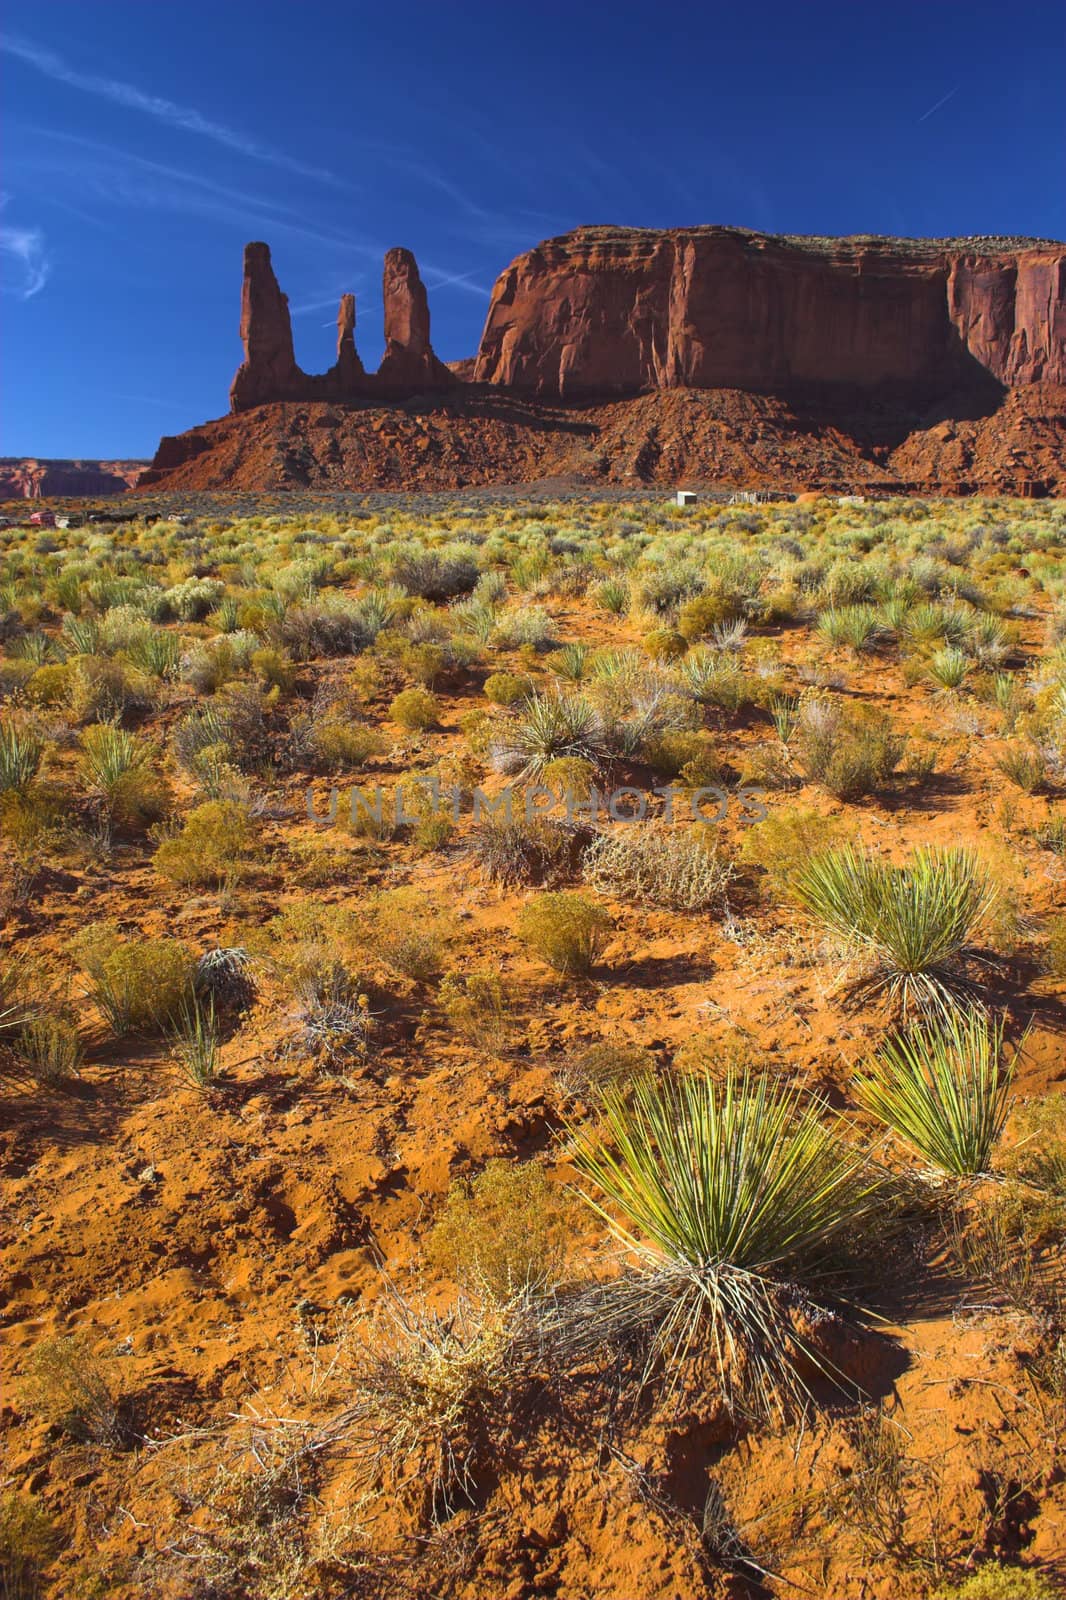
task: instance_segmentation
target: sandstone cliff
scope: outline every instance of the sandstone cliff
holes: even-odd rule
[[[922,395],[999,384],[1007,387],[1039,381],[1066,382],[1066,247],[1042,241],[993,240],[939,241],[785,238],[718,226],[666,231],[595,227],[552,239],[519,257],[496,282],[475,368],[475,379],[536,396],[577,400],[683,386],[786,392],[812,387],[895,388]]]
[[[342,294],[338,317],[337,363],[324,374],[307,374],[296,364],[288,300],[278,285],[267,244],[255,241],[245,246],[240,327],[244,356],[230,387],[230,409],[241,413],[264,403],[293,400],[314,401],[403,400],[425,392],[450,388],[457,379],[436,357],[431,346],[428,300],[413,253],[404,249],[389,250],[384,261],[383,290],[386,348],[378,374],[367,374],[355,346],[356,305],[353,293]]]
[[[0,499],[36,499],[52,497],[100,497],[123,493],[134,486],[149,464],[145,461],[125,460],[108,461],[97,460],[16,458],[0,458]]]

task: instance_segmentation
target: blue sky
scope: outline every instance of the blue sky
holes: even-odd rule
[[[56,456],[151,456],[159,437],[225,412],[228,383],[241,355],[237,331],[242,244],[266,238],[293,312],[297,359],[310,371],[332,362],[337,298],[349,288],[358,296],[357,344],[368,368],[381,357],[380,257],[395,243],[414,249],[430,292],[434,346],[445,360],[475,351],[494,278],[520,250],[584,222],[658,226],[726,222],[777,232],[1066,235],[1063,119],[1066,34],[1062,4],[921,3],[747,4],[553,0],[517,7],[500,0],[406,0],[399,5],[184,0],[184,4],[7,0],[0,43],[3,161],[0,171],[0,454]]]

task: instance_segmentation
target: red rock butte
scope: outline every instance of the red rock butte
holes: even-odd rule
[[[230,390],[231,417],[164,441],[141,485],[183,488],[442,488],[552,476],[653,483],[684,477],[786,487],[815,484],[1043,492],[1063,486],[1066,466],[1066,244],[1029,238],[906,239],[773,236],[724,226],[661,230],[583,227],[518,256],[495,283],[477,355],[447,367],[432,351],[428,297],[410,250],[389,250],[383,273],[385,351],[377,372],[366,371],[355,347],[355,296],[341,297],[336,362],[322,375],[304,373],[295,358],[289,310],[264,242],[245,248],[240,330],[245,355]]]

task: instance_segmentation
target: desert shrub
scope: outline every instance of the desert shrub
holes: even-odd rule
[[[525,1304],[475,1306],[464,1302],[443,1314],[406,1302],[390,1288],[354,1332],[356,1344],[351,1366],[352,1402],[345,1415],[346,1434],[355,1453],[376,1480],[385,1462],[402,1478],[417,1483],[424,1492],[426,1519],[439,1523],[473,1501],[480,1470],[497,1452],[517,1367],[516,1347],[525,1323]]]
[[[437,724],[439,717],[439,707],[436,697],[429,691],[423,688],[409,688],[396,696],[391,703],[389,710],[389,718],[403,728],[414,731],[423,731]]]
[[[652,630],[643,638],[643,648],[651,659],[658,662],[673,662],[684,656],[688,648],[688,640],[681,632],[669,628]]]
[[[533,694],[502,731],[491,752],[494,764],[498,770],[538,781],[548,764],[562,757],[576,757],[597,764],[606,753],[602,718],[592,703],[583,696],[544,695]]]
[[[306,604],[288,607],[272,632],[280,643],[296,661],[307,661],[319,657],[336,657],[356,654],[373,642],[374,631],[364,611],[344,596],[329,596]]]
[[[78,723],[116,721],[131,712],[148,710],[152,703],[153,691],[148,680],[127,668],[122,662],[104,657],[79,657],[71,665],[69,700],[71,713]]]
[[[721,904],[732,875],[732,868],[720,859],[707,828],[699,825],[681,832],[653,824],[645,827],[625,826],[600,834],[590,846],[583,860],[583,880],[598,891],[637,904],[650,905],[681,911],[697,911]]]
[[[628,1094],[607,1092],[598,1128],[580,1135],[574,1156],[592,1191],[583,1195],[632,1257],[633,1267],[600,1288],[575,1339],[579,1348],[598,1342],[651,1346],[675,1382],[690,1361],[707,1362],[710,1381],[733,1409],[773,1414],[808,1396],[795,1362],[797,1354],[826,1372],[826,1364],[796,1326],[797,1311],[814,1327],[823,1314],[810,1301],[837,1246],[877,1213],[880,1184],[860,1153],[845,1142],[823,1103],[804,1103],[798,1089],[729,1071],[720,1083],[709,1076],[638,1080]]]
[[[410,595],[433,601],[442,601],[473,592],[480,575],[476,561],[472,555],[460,554],[449,555],[443,552],[428,550],[413,550],[396,558],[392,565],[391,580]]]
[[[388,743],[378,731],[366,724],[350,720],[341,706],[325,706],[321,712],[316,708],[308,716],[294,720],[290,731],[292,743],[289,758],[293,765],[302,765],[315,772],[330,773],[360,768],[373,757],[387,753]]]
[[[59,1015],[43,1014],[26,1023],[18,1035],[13,1047],[15,1056],[36,1083],[46,1086],[53,1086],[78,1078],[83,1056],[83,1049],[78,1029],[74,1023]],[[2,1031],[2,1015],[0,1015],[0,1031]]]
[[[408,644],[402,653],[401,659],[404,670],[419,684],[430,689],[441,677],[448,663],[448,656],[445,651],[438,643],[428,642]]]
[[[563,881],[575,874],[590,837],[588,830],[576,825],[546,818],[516,819],[491,818],[475,825],[469,836],[469,850],[475,862],[492,882],[504,886],[531,885]]]
[[[249,951],[242,946],[216,946],[205,951],[198,959],[195,976],[195,990],[197,995],[208,1002],[221,1014],[238,1016],[251,1008],[256,996],[256,987],[251,971],[252,959]]]
[[[816,697],[803,702],[797,716],[795,733],[790,745],[804,774],[840,800],[859,799],[885,784],[892,776],[901,761],[906,741],[893,733],[888,716],[872,708],[862,707],[847,710],[834,700]]]
[[[182,652],[181,640],[175,635],[150,624],[145,624],[139,629],[130,633],[123,647],[123,652],[131,664],[149,677],[167,679],[175,677],[179,668]]]
[[[50,1337],[37,1344],[29,1356],[19,1391],[19,1399],[31,1412],[76,1440],[117,1447],[130,1442],[129,1422],[107,1362],[96,1354],[84,1334]]]
[[[597,769],[592,762],[577,756],[560,756],[547,763],[542,772],[540,780],[544,786],[557,796],[563,797],[572,808],[589,802],[594,791]]]
[[[89,795],[100,803],[111,819],[119,825],[135,825],[157,819],[166,810],[167,796],[154,768],[157,751],[153,745],[112,724],[99,723],[89,727],[82,736],[79,776]]]
[[[873,970],[854,988],[857,995],[883,994],[906,1009],[912,1004],[924,1009],[946,1006],[964,982],[959,964],[968,952],[976,925],[995,903],[995,890],[975,854],[967,849],[919,849],[908,866],[890,865],[846,845],[799,864],[790,881],[790,893],[806,911],[869,959]]]
[[[556,1075],[562,1089],[567,1093],[587,1101],[595,1100],[611,1089],[624,1092],[641,1078],[656,1076],[657,1060],[649,1051],[622,1041],[601,1040],[570,1055],[558,1070]]]
[[[687,601],[680,609],[677,626],[677,630],[686,642],[693,642],[710,636],[715,628],[738,617],[735,599],[720,591],[702,594]]]
[[[463,975],[452,973],[442,979],[437,991],[437,1001],[451,1026],[471,1042],[491,1050],[506,1050],[513,1041],[520,1027],[516,998],[508,984],[498,971],[478,971]]]
[[[292,688],[296,675],[294,663],[284,652],[273,647],[260,647],[252,652],[250,658],[250,666],[257,679],[269,688],[275,687],[284,692]]]
[[[68,663],[50,663],[37,668],[25,683],[25,696],[32,704],[53,707],[61,706],[69,700],[71,688],[71,669]]]
[[[366,907],[364,929],[369,949],[395,971],[415,981],[425,982],[438,975],[442,969],[449,929],[444,918],[429,911],[423,894],[416,890],[403,888],[382,892]]]
[[[305,960],[301,971],[293,971],[294,1008],[290,1014],[291,1031],[284,1048],[286,1054],[305,1054],[327,1069],[340,1068],[367,1053],[374,1027],[368,997],[363,990],[359,976],[333,955],[323,952],[313,961]]]
[[[73,955],[90,980],[90,995],[116,1035],[160,1029],[175,1015],[191,991],[195,973],[195,961],[184,944],[174,939],[124,939],[114,923],[94,923],[75,936],[70,945]]]
[[[220,886],[246,875],[260,854],[253,824],[245,809],[234,800],[207,800],[191,810],[178,832],[160,841],[153,862],[159,874],[175,883],[202,886]]]
[[[713,706],[728,712],[735,712],[751,699],[751,686],[735,659],[722,652],[700,649],[684,657],[678,667],[680,682],[699,704]]]
[[[528,681],[510,673],[504,672],[496,672],[487,677],[483,686],[483,692],[491,703],[510,707],[526,696],[529,691]]]
[[[533,606],[503,613],[497,619],[491,641],[497,648],[518,650],[532,653],[549,651],[555,639],[555,625],[549,613],[540,607]]]
[[[1014,1107],[1011,1118],[1012,1143],[1000,1152],[997,1167],[1009,1176],[1066,1202],[1066,1095],[1058,1094],[1029,1100]]]
[[[930,1600],[1058,1600],[1059,1592],[1042,1573],[1032,1568],[1008,1567],[990,1561],[958,1584],[939,1587],[930,1596]]]
[[[24,791],[34,779],[39,769],[43,753],[43,742],[29,729],[5,721],[0,723],[0,794]]]
[[[473,1180],[459,1179],[450,1188],[442,1213],[426,1238],[425,1254],[432,1269],[470,1291],[505,1304],[521,1293],[553,1287],[561,1276],[566,1258],[569,1233],[574,1220],[573,1207],[563,1189],[550,1181],[539,1164],[494,1159]]]
[[[966,1177],[987,1173],[1008,1113],[1011,1072],[1001,1064],[1002,1028],[977,1011],[955,1012],[884,1042],[865,1073],[856,1078],[855,1091],[860,1104],[899,1134],[933,1166],[954,1175]]]
[[[596,605],[610,614],[621,615],[627,610],[630,600],[629,585],[624,580],[611,578],[595,585],[591,591],[591,598]]]
[[[713,786],[720,783],[724,774],[724,765],[709,735],[698,730],[680,729],[667,729],[653,734],[645,744],[642,753],[648,765],[657,773],[682,780],[686,786],[696,788]]]
[[[772,811],[761,823],[744,831],[740,841],[738,854],[740,862],[758,868],[765,876],[765,887],[772,896],[783,897],[787,895],[793,874],[800,865],[842,841],[844,829],[840,820],[824,817],[809,808],[786,808]]]
[[[567,975],[584,975],[590,971],[603,947],[611,927],[610,918],[604,910],[576,892],[558,891],[540,895],[523,907],[519,914],[516,925],[519,936],[554,970]]]
[[[218,604],[225,590],[225,585],[217,579],[205,578],[188,578],[162,592],[154,608],[155,620],[161,621],[175,619],[185,622],[203,621]]]
[[[47,1512],[29,1497],[11,1492],[0,1495],[0,1592],[5,1600],[42,1600],[46,1592],[45,1571],[60,1549],[60,1539]]]
[[[1009,781],[1026,794],[1036,794],[1047,784],[1048,766],[1046,757],[1038,745],[1017,741],[1004,747],[996,759],[995,764],[998,769]]]

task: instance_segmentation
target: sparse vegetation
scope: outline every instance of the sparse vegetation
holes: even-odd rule
[[[1050,1592],[1064,1523],[1066,1101],[1060,1080],[1066,964],[1066,522],[1060,500],[813,497],[732,505],[712,489],[682,510],[651,489],[610,497],[534,494],[125,498],[104,508],[127,519],[28,530],[20,504],[0,529],[0,1081],[4,1182],[0,1595],[240,1600],[565,1591],[628,1600],[637,1568],[685,1600],[722,1588],[929,1597]],[[441,418],[416,406],[405,422],[433,434]]]

